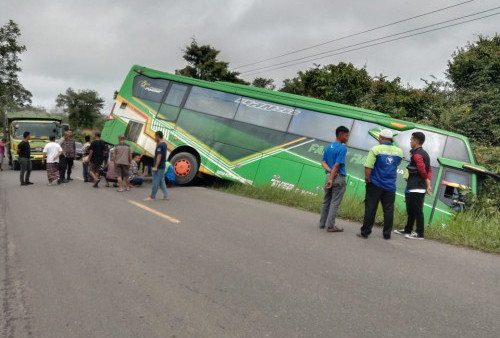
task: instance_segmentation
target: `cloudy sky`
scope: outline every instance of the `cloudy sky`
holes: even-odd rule
[[[279,87],[284,79],[293,77],[297,71],[312,67],[314,63],[324,64],[350,62],[359,67],[366,65],[370,74],[375,75],[382,73],[392,78],[397,76],[414,86],[422,86],[421,78],[429,78],[432,74],[442,79],[447,62],[455,49],[473,40],[480,34],[492,36],[499,31],[500,15],[388,43],[335,55],[283,68],[271,67],[257,74],[248,71],[320,53],[324,56],[347,50],[343,48],[373,40],[370,44],[385,41],[383,37],[485,11],[487,12],[444,24],[448,25],[500,12],[500,0],[475,0],[443,11],[340,40],[281,58],[243,68],[237,67],[319,44],[432,11],[461,3],[467,0],[421,0],[417,1],[385,0],[194,0],[187,1],[151,0],[0,0],[0,24],[5,24],[10,18],[20,25],[22,33],[21,41],[28,49],[22,56],[22,84],[33,93],[33,104],[53,109],[56,96],[70,87],[77,89],[96,89],[106,101],[105,114],[111,105],[113,92],[119,88],[131,66],[137,64],[170,72],[185,66],[181,52],[194,36],[199,43],[212,45],[221,51],[220,59],[230,62],[230,67],[242,72],[242,77],[249,81],[258,76],[273,78]],[[441,27],[437,25],[413,33]]]

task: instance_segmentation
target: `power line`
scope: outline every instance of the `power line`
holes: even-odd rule
[[[456,7],[472,2],[477,0],[469,0],[457,4],[445,7],[435,10],[418,15],[408,18],[400,20],[387,24],[356,33],[351,34],[338,38],[314,45],[293,51],[273,57],[250,63],[235,67],[234,70],[247,67],[253,65],[259,64],[264,62],[280,58],[286,56],[294,54],[307,50],[315,48],[352,37],[358,36],[363,34],[384,28],[401,23],[412,20],[432,14]]]
[[[458,23],[445,26],[413,34],[401,37],[380,42],[352,49],[336,53],[331,54],[318,58],[310,60],[302,61],[295,63],[287,65],[282,66],[268,70],[268,71],[272,71],[300,64],[311,61],[322,59],[329,57],[338,55],[371,47],[384,44],[395,41],[405,39],[411,37],[416,36],[435,31],[451,27],[456,26],[486,18],[498,15],[500,15],[500,12],[485,16],[465,21]],[[244,75],[248,76],[258,74],[265,70],[256,70],[255,72]]]
[[[241,72],[241,74],[245,74],[252,73],[274,67],[297,61],[311,59],[311,62],[316,57],[326,54],[362,45],[369,43],[386,39],[392,37],[397,36],[432,27],[441,25],[447,23],[482,14],[496,10],[500,8],[500,6],[494,8],[478,12],[460,17],[428,25],[413,29],[398,33],[388,35],[378,38],[368,40],[358,43],[346,46],[323,52],[315,54],[274,64],[267,66],[261,67],[246,71]],[[464,21],[463,23],[470,22],[468,21]],[[449,27],[447,26],[442,28]]]

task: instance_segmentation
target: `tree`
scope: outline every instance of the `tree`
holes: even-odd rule
[[[258,77],[254,79],[251,85],[254,87],[267,89],[274,90],[276,87],[274,83],[274,80],[269,78]]]
[[[358,69],[351,63],[347,64],[341,61],[338,65],[331,64],[320,68],[319,65],[304,72],[298,72],[298,77],[284,81],[284,85],[281,91],[296,94],[312,97],[335,102],[353,105],[360,105],[367,92],[370,90],[372,80],[367,72],[365,67]]]
[[[22,70],[19,65],[20,61],[20,56],[27,48],[23,45],[19,44],[18,40],[21,34],[19,27],[14,21],[10,20],[9,22],[0,28],[0,125],[3,125],[3,119],[6,111],[13,110],[17,107],[24,107],[31,103],[31,93],[23,87],[19,80],[18,75]]]
[[[197,41],[193,39],[190,45],[186,46],[183,57],[188,63],[188,64],[185,68],[175,71],[176,74],[209,81],[223,81],[244,84],[249,84],[238,77],[239,73],[230,71],[228,62],[219,61],[217,57],[220,51],[209,45],[198,45]]]
[[[401,82],[401,78],[397,77],[390,81],[383,75],[381,74],[373,79],[370,89],[366,94],[364,99],[362,100],[361,107],[386,113],[396,118],[409,120],[429,124],[435,123],[436,118],[435,113],[431,108],[434,101],[434,97],[435,93],[430,89],[415,89],[408,85],[404,86]]]
[[[476,42],[467,44],[464,48],[460,48],[452,55],[452,59],[448,63],[447,76],[455,89],[458,99],[458,104],[455,115],[448,119],[449,127],[455,131],[463,134],[480,143],[487,144],[500,145],[500,36],[496,35],[492,38],[480,36]]]
[[[92,90],[80,90],[76,93],[72,88],[68,88],[65,94],[59,94],[56,99],[56,106],[64,109],[63,110],[68,116],[71,127],[75,129],[80,128],[94,128],[99,121],[101,116],[100,111],[104,105],[104,99],[100,97],[96,91]]]

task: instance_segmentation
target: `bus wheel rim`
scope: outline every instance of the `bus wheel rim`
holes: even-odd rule
[[[174,171],[176,175],[180,177],[184,177],[188,175],[191,170],[191,163],[186,159],[179,159],[174,165]]]

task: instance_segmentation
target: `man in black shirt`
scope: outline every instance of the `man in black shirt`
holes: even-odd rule
[[[32,163],[30,158],[31,152],[29,141],[30,137],[30,132],[26,130],[23,134],[23,140],[19,143],[17,152],[19,156],[18,160],[20,165],[20,182],[21,186],[29,185],[34,184],[29,180],[32,168]]]
[[[105,143],[100,139],[101,133],[96,131],[95,136],[95,140],[91,144],[89,149],[90,149],[87,161],[89,162],[89,173],[92,177],[94,181],[93,187],[97,188],[100,181],[99,176],[99,170],[103,162],[104,158],[104,153],[107,147]]]

